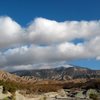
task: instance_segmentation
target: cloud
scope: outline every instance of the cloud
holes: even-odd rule
[[[8,70],[16,70],[24,68],[26,69],[30,68],[29,69],[37,67],[39,68],[40,65],[41,69],[44,65],[46,67],[44,68],[51,67],[50,64],[57,63],[57,65],[59,61],[59,64],[63,62],[81,59],[88,59],[95,58],[98,60],[100,60],[100,44],[99,46],[100,40],[100,21],[70,21],[58,22],[53,20],[49,20],[44,18],[37,18],[31,22],[29,26],[23,28],[23,27],[9,17],[2,17],[4,16],[0,17],[0,65],[1,69]],[[82,39],[85,41],[75,44],[74,41],[78,39]]]
[[[72,21],[58,22],[42,18],[36,18],[30,25],[27,30],[28,30],[30,41],[37,44],[46,44],[59,43],[73,40],[77,38],[82,38],[86,40],[91,39],[89,38],[94,38],[94,36],[99,35],[100,35],[100,21]]]
[[[14,21],[9,17],[0,17],[0,48],[8,47],[14,45],[15,45],[20,42],[22,41],[22,29],[20,25],[16,22]]]

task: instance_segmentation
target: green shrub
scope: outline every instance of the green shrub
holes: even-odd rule
[[[92,93],[88,96],[93,100],[98,100],[98,95],[96,93]]]
[[[17,85],[13,82],[0,80],[0,85],[4,86],[3,87],[3,93],[7,93],[8,91],[12,93],[14,93],[17,89]]]

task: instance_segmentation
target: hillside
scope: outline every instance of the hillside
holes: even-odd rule
[[[75,66],[67,68],[63,66],[63,67],[54,68],[48,69],[41,69],[27,70],[21,70],[13,72],[12,73],[25,78],[34,79],[39,79],[46,80],[44,79],[49,80],[67,80],[71,79],[86,78],[100,78],[100,70],[92,70],[87,68],[81,67],[77,67]]]
[[[17,75],[9,73],[10,72],[2,71],[0,69],[0,81],[4,80],[2,81],[12,82],[19,83],[26,84],[30,82],[30,83],[34,83],[34,80],[31,81],[31,79],[23,78]]]

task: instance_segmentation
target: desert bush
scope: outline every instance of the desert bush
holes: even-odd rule
[[[85,83],[84,82],[83,88],[87,89],[87,90],[92,88],[93,89],[100,89],[100,79],[92,79],[90,80]]]
[[[92,93],[88,96],[93,100],[98,100],[98,95],[96,93]]]
[[[0,85],[4,86],[3,87],[3,93],[7,93],[8,91],[12,93],[14,93],[17,89],[17,85],[13,82],[0,80]]]
[[[44,84],[40,85],[33,85],[33,88],[29,90],[31,90],[31,92],[36,92],[40,93],[47,92],[53,92],[51,91],[55,92],[60,89],[60,87],[55,85],[46,84],[42,85]]]

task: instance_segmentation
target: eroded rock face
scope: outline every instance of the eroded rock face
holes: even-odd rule
[[[24,83],[22,84],[26,83],[31,82],[29,83],[33,83],[37,80],[28,78],[18,76],[14,74],[12,74],[8,72],[2,71],[0,69],[0,80],[13,82],[20,83]]]

